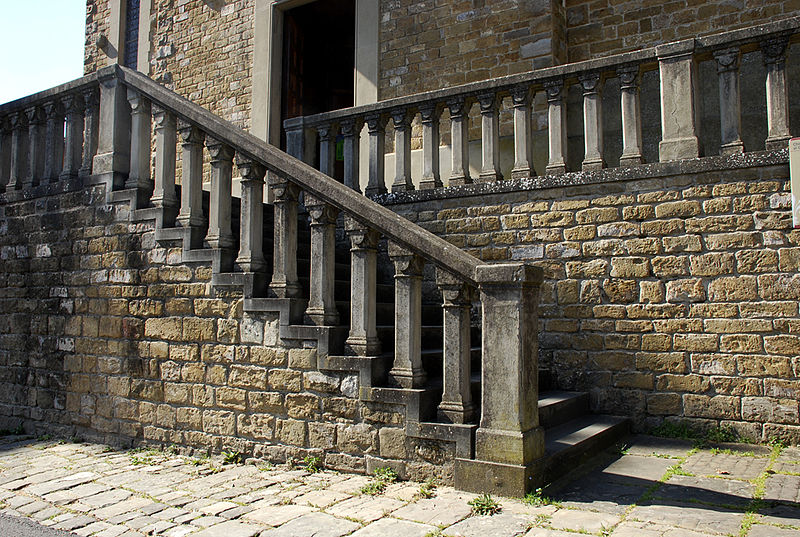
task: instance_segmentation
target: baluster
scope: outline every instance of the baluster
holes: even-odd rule
[[[601,91],[602,87],[600,73],[587,73],[578,77],[583,89],[583,108],[584,130],[585,152],[582,167],[583,171],[601,169],[605,167],[603,156],[603,137]]]
[[[470,313],[473,291],[471,287],[449,273],[437,268],[436,277],[438,286],[442,293],[443,301],[443,391],[442,400],[438,408],[438,416],[444,421],[461,424],[471,422],[475,416],[476,407],[472,401],[471,386],[471,352],[470,329]]]
[[[231,227],[232,181],[232,171],[234,150],[230,147],[211,137],[206,137],[206,146],[210,153],[211,177],[211,185],[209,207],[209,222],[208,231],[205,240],[210,248],[229,248],[235,245]]]
[[[263,166],[238,154],[236,158],[236,164],[241,176],[240,241],[240,249],[235,263],[242,272],[259,272],[265,270],[266,266],[263,254],[263,191],[265,170]]]
[[[510,465],[525,466],[544,455],[544,436],[538,417],[538,314],[537,310],[542,273],[540,268],[520,264],[478,265],[476,272],[482,308],[482,397],[480,426],[476,433],[475,459]]]
[[[83,140],[84,121],[83,114],[83,100],[82,96],[74,95],[67,95],[62,101],[66,116],[65,138],[64,161],[62,171],[60,177],[62,180],[77,177],[79,169],[82,164]]]
[[[304,117],[297,117],[285,120],[284,127],[286,132],[287,152],[290,155],[308,164],[313,164],[315,159],[316,137],[316,130],[306,126]]]
[[[26,120],[24,112],[17,112],[12,114],[10,119],[12,131],[11,146],[10,169],[10,178],[6,186],[6,191],[11,191],[21,188],[22,183],[27,172],[28,136]]]
[[[86,177],[92,175],[93,171],[93,160],[98,150],[99,114],[99,100],[97,92],[94,88],[84,92],[83,96],[84,98],[85,119],[84,134],[84,148],[82,164],[78,174],[82,177]]]
[[[620,80],[620,90],[623,148],[622,154],[620,158],[620,166],[626,166],[637,165],[643,163],[642,153],[641,115],[640,106],[639,73],[639,65],[633,66],[622,66],[617,69],[617,74]]]
[[[336,143],[337,125],[330,123],[318,125],[317,131],[320,143],[320,171],[329,176],[333,177],[335,172]]]
[[[351,292],[350,331],[346,343],[347,350],[355,355],[366,356],[378,355],[381,349],[380,342],[377,337],[376,322],[377,264],[377,245],[379,237],[378,233],[349,218],[345,220],[347,232],[351,243]]]
[[[64,111],[59,102],[52,101],[45,104],[44,108],[47,122],[46,127],[45,150],[44,168],[41,183],[49,182],[56,183],[62,170],[64,149]]]
[[[151,172],[151,120],[152,116],[150,101],[145,98],[137,91],[129,88],[127,94],[128,101],[131,108],[131,148],[130,171],[125,187],[129,189],[137,189],[143,194],[147,193],[148,198],[153,187]],[[140,201],[144,201],[147,197],[141,196]]]
[[[361,193],[359,181],[359,155],[360,133],[362,125],[361,121],[354,119],[346,119],[341,122],[341,126],[343,138],[344,176],[344,184],[357,192]]]
[[[202,207],[203,147],[204,133],[197,128],[182,122],[178,129],[182,139],[182,169],[181,202],[180,211],[177,217],[177,221],[182,227],[199,229],[205,226],[206,222]]]
[[[511,173],[512,179],[523,179],[531,176],[533,171],[532,160],[531,117],[530,111],[531,93],[530,88],[523,86],[517,86],[512,89],[511,93],[514,112],[514,145],[515,163]]]
[[[124,180],[130,171],[131,125],[130,107],[127,101],[127,91],[114,72],[100,75],[100,108],[98,128],[98,142],[97,153],[93,160],[92,173],[95,180],[107,184],[107,193],[124,186]]]
[[[786,148],[791,137],[789,126],[788,89],[786,74],[786,47],[788,43],[788,37],[782,36],[762,41],[761,46],[762,54],[767,73],[766,81],[768,135],[764,145],[767,150],[782,149]]]
[[[24,179],[23,187],[28,187],[37,185],[43,176],[45,156],[45,129],[46,117],[43,110],[37,106],[28,108],[25,112],[27,117],[29,133],[29,144],[27,173]]]
[[[392,192],[397,192],[414,191],[414,186],[412,182],[411,167],[411,125],[412,117],[405,108],[391,110],[394,132],[395,160],[395,177],[391,188]]]
[[[368,128],[369,138],[369,163],[368,184],[365,190],[365,195],[372,196],[386,193],[384,174],[385,137],[386,121],[380,114],[370,114],[365,119]]]
[[[270,189],[273,195],[274,220],[273,261],[273,267],[272,280],[268,288],[279,298],[298,298],[302,295],[297,274],[297,234],[298,202],[299,190],[296,186],[277,174],[272,173],[268,175]]]
[[[695,158],[699,156],[697,105],[695,100],[697,89],[697,65],[694,59],[694,39],[657,46],[659,62],[662,139],[659,145],[659,158],[660,162]]]
[[[455,186],[473,183],[469,171],[469,156],[468,119],[469,106],[464,97],[457,97],[447,101],[447,105],[449,110],[451,123],[452,163],[452,168],[451,175],[449,179],[449,186]]]
[[[395,342],[394,363],[389,375],[400,386],[406,388],[418,388],[424,384],[426,377],[422,364],[421,351],[421,337],[422,319],[421,312],[423,259],[412,252],[390,241],[389,246],[389,256],[394,263],[395,271]]]
[[[11,153],[11,130],[8,119],[7,117],[0,117],[0,192],[4,191],[10,179]]]
[[[439,122],[441,113],[441,109],[439,105],[435,103],[423,103],[419,108],[421,118],[422,130],[423,169],[420,184],[420,190],[439,188],[443,186],[440,176],[439,151],[440,140],[439,131]]]
[[[311,232],[311,257],[309,302],[305,314],[312,324],[323,326],[333,326],[338,325],[338,313],[336,308],[334,292],[335,284],[335,246],[336,240],[335,233],[338,210],[334,207],[306,192],[304,197],[309,216]]]
[[[735,47],[714,52],[714,57],[717,62],[717,69],[719,81],[719,92],[721,140],[720,154],[725,155],[745,152],[741,136],[741,107],[739,85],[739,72],[740,50]]]
[[[156,142],[155,169],[155,182],[153,195],[151,201],[155,207],[170,209],[178,207],[175,185],[177,133],[175,116],[169,112],[157,107],[153,107],[152,112],[154,117]],[[165,222],[165,226],[169,226],[172,222]]]
[[[547,93],[548,107],[548,137],[549,159],[546,169],[546,174],[562,174],[566,172],[567,147],[566,112],[564,101],[564,83],[562,79],[545,81],[543,85]]]
[[[494,182],[502,179],[499,163],[499,123],[498,119],[499,103],[496,93],[486,93],[478,96],[482,121],[482,169],[479,176],[479,181],[484,182]]]

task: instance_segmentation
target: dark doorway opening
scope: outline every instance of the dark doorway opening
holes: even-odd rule
[[[285,149],[285,132],[283,128],[283,120],[294,117],[324,112],[354,106],[355,24],[355,0],[321,0],[284,11],[281,116],[281,147]]]

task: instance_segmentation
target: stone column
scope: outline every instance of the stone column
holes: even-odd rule
[[[469,126],[469,105],[463,97],[457,97],[447,101],[447,105],[450,113],[451,129],[452,157],[452,168],[451,175],[449,179],[449,186],[454,186],[468,184],[472,183],[469,170],[469,140],[468,136]]]
[[[125,188],[139,190],[142,195],[149,194],[153,187],[151,172],[151,106],[149,100],[140,95],[138,91],[128,88],[127,96],[131,111],[131,156],[129,176],[125,184]]]
[[[642,153],[641,115],[640,104],[639,73],[639,65],[622,66],[617,69],[617,74],[620,80],[621,118],[622,122],[623,151],[620,160],[620,166],[628,166],[637,165],[643,163]]]
[[[37,106],[29,107],[25,112],[27,118],[29,139],[28,146],[28,160],[27,173],[23,181],[23,187],[27,187],[38,185],[44,174],[44,165],[46,157],[45,152],[46,139],[45,134],[46,117],[43,109]]]
[[[82,177],[87,177],[92,175],[93,171],[93,161],[98,149],[99,109],[99,99],[96,89],[90,89],[85,91],[83,95],[84,101],[84,149],[82,157],[82,164],[78,174]]]
[[[476,459],[509,465],[527,466],[544,455],[544,435],[538,419],[538,311],[539,287],[542,280],[542,269],[520,264],[479,265],[476,272],[482,308],[482,397],[480,426],[476,433]]]
[[[320,143],[320,171],[325,174],[333,177],[335,172],[336,140],[337,126],[331,123],[327,123],[318,126],[317,130]]]
[[[114,72],[100,81],[100,110],[98,128],[98,149],[93,161],[93,174],[108,185],[108,191],[122,187],[130,169],[131,126],[130,109],[127,100],[127,91]]]
[[[305,201],[305,206],[309,213],[311,233],[311,257],[309,302],[305,314],[307,318],[315,325],[322,326],[338,326],[339,319],[336,307],[334,291],[335,287],[335,243],[336,219],[339,211],[333,206],[328,204],[306,192],[304,197]]]
[[[549,159],[546,169],[546,174],[562,174],[566,172],[567,147],[566,116],[563,95],[564,83],[562,79],[545,81],[543,85],[547,93],[548,107],[548,133]]]
[[[177,138],[175,117],[171,113],[155,106],[152,111],[154,119],[156,141],[155,170],[155,182],[153,195],[151,201],[155,207],[164,208],[176,208],[178,204],[175,187],[176,148]]]
[[[515,162],[511,174],[512,179],[522,179],[530,177],[533,171],[532,160],[531,115],[530,111],[531,93],[529,86],[517,86],[512,89],[511,93],[514,111],[514,146]]]
[[[439,123],[441,111],[440,107],[435,103],[428,102],[419,106],[422,128],[422,154],[423,158],[422,173],[420,184],[420,190],[439,188],[443,186],[440,176],[439,147],[440,143],[439,128]]]
[[[395,306],[394,363],[389,375],[397,385],[406,388],[418,388],[424,385],[426,377],[422,364],[421,351],[421,332],[422,324],[421,307],[424,260],[410,251],[390,241],[389,246],[389,255],[394,264],[395,270]]]
[[[263,254],[263,193],[265,169],[258,163],[237,155],[236,164],[241,177],[240,240],[240,249],[235,263],[242,272],[259,272],[265,270],[266,264]]]
[[[741,106],[739,84],[739,73],[740,51],[738,47],[713,52],[717,63],[717,69],[719,80],[719,86],[721,141],[720,154],[725,155],[745,152],[741,136]]]
[[[699,157],[697,94],[697,65],[694,59],[694,38],[682,41],[658,46],[657,53],[659,61],[662,139],[659,145],[659,158],[660,162],[695,158]]]
[[[27,173],[28,156],[28,138],[26,118],[24,112],[16,112],[11,115],[10,122],[12,131],[11,142],[10,169],[10,175],[9,180],[6,186],[6,191],[12,191],[20,188]]]
[[[45,154],[43,176],[41,180],[42,183],[48,182],[52,183],[57,182],[63,166],[64,146],[64,130],[65,126],[63,109],[61,105],[58,101],[52,101],[45,104],[44,108],[47,122],[46,129]]]
[[[786,48],[789,38],[782,36],[762,41],[761,46],[763,58],[767,73],[766,80],[768,135],[764,145],[767,150],[784,149],[788,146],[788,142],[791,137],[789,127],[788,88],[786,76]]]
[[[365,195],[372,196],[386,193],[384,177],[385,161],[384,163],[385,145],[385,138],[386,120],[379,114],[370,114],[365,119],[369,135],[369,157],[368,184],[365,190]]]
[[[204,133],[197,128],[182,122],[179,128],[182,141],[182,177],[180,210],[176,220],[183,228],[203,228],[206,223],[202,205],[203,157],[203,149]]]
[[[601,90],[602,86],[600,73],[588,73],[580,76],[579,80],[583,89],[583,110],[584,130],[585,152],[582,167],[583,171],[601,169],[605,167],[603,156],[603,136]]]
[[[376,322],[377,268],[377,246],[379,235],[376,231],[372,230],[349,218],[345,220],[347,231],[351,244],[351,293],[350,316],[350,331],[346,343],[347,350],[353,354],[363,356],[371,356],[378,355],[381,349],[380,342],[377,337]]]
[[[471,386],[471,352],[470,329],[470,311],[472,299],[472,288],[456,277],[447,272],[437,268],[436,274],[437,284],[442,293],[443,301],[443,391],[442,400],[438,408],[438,415],[442,421],[461,424],[471,422],[475,416],[476,407],[472,401]]]
[[[415,190],[412,182],[411,165],[411,125],[412,117],[405,108],[392,110],[391,114],[394,128],[395,170],[395,177],[391,188],[392,192],[402,192]]]
[[[0,192],[4,191],[10,179],[11,155],[11,128],[7,117],[0,117]]]
[[[362,123],[354,119],[346,119],[341,122],[341,126],[343,138],[344,178],[345,185],[360,193],[361,191],[359,183],[359,156],[360,134]]]
[[[76,95],[69,95],[63,98],[62,102],[66,115],[65,138],[64,161],[62,171],[60,177],[66,179],[77,177],[80,168],[82,164],[83,150],[83,132],[84,128],[83,113],[83,107],[84,101],[82,96]]]
[[[499,103],[496,93],[479,94],[478,99],[480,107],[481,118],[482,146],[482,168],[479,177],[479,182],[491,182],[498,181],[502,179],[499,162],[499,121],[498,117],[499,107]]]
[[[232,171],[234,152],[232,148],[213,138],[206,137],[206,146],[210,154],[211,176],[211,185],[209,205],[209,224],[205,242],[212,248],[229,248],[235,245],[231,227],[232,181]]]
[[[268,177],[270,189],[273,195],[274,220],[273,255],[273,267],[272,280],[269,286],[270,291],[279,298],[298,298],[302,294],[297,274],[297,245],[298,201],[299,191],[298,187],[277,174],[269,173]]]

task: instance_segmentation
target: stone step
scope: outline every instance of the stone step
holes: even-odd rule
[[[585,392],[574,392],[553,390],[551,391],[540,391],[539,400],[539,421],[541,426],[547,429],[551,429],[587,414],[589,411],[589,395]]]
[[[604,415],[594,415],[588,414],[546,430],[545,435],[545,482],[551,482],[616,442],[629,433],[630,422],[628,418]]]

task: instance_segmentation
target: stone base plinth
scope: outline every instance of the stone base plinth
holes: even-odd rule
[[[455,489],[478,493],[489,493],[494,495],[510,497],[522,497],[530,491],[540,487],[544,484],[543,459],[538,460],[526,466],[496,463],[487,461],[456,458],[454,469]]]

